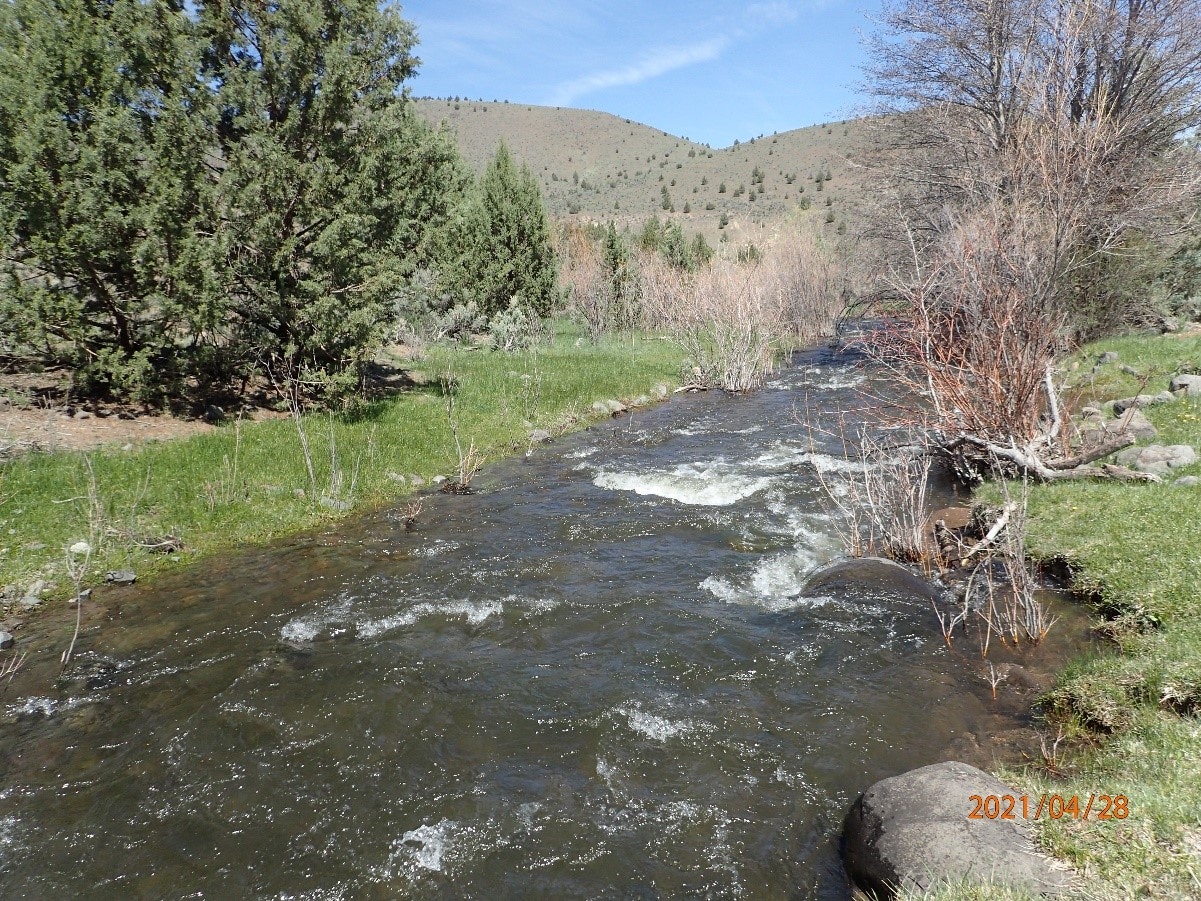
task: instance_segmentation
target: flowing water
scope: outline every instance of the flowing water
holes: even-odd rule
[[[690,396],[565,439],[484,472],[474,496],[433,496],[412,532],[389,510],[340,524],[337,529],[207,563],[153,585],[109,592],[109,618],[85,630],[75,677],[43,695],[0,697],[0,894],[8,897],[383,898],[846,898],[848,891],[837,856],[836,833],[848,805],[871,781],[973,747],[987,761],[989,732],[1022,725],[993,701],[974,661],[945,649],[926,595],[882,584],[835,580],[819,591],[803,591],[808,575],[840,553],[815,474],[838,481],[851,466],[832,446],[811,450],[793,412],[850,410],[853,422],[879,418],[855,388],[863,377],[846,359],[816,350],[798,357],[779,379],[752,397]]]

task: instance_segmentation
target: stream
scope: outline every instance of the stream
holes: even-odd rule
[[[414,530],[390,509],[340,522],[335,529],[213,559],[143,586],[97,591],[107,613],[82,633],[73,677],[32,696],[12,689],[0,698],[0,896],[16,898],[848,898],[836,848],[841,819],[857,794],[879,778],[953,756],[986,766],[1029,729],[1029,696],[1004,688],[994,700],[977,655],[947,650],[927,596],[868,580],[804,591],[810,575],[842,553],[817,474],[835,483],[851,473],[835,442],[812,449],[795,413],[832,425],[837,410],[853,425],[879,422],[853,360],[826,350],[802,352],[762,390],[748,397],[685,395],[487,467],[470,496],[430,495]],[[1052,670],[1080,635],[1068,618],[1024,666]],[[40,639],[66,646],[62,631]]]

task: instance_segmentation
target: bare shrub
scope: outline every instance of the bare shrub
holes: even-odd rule
[[[700,380],[730,391],[749,391],[760,386],[773,369],[780,350],[830,334],[843,311],[844,273],[836,248],[813,229],[782,235],[759,259],[744,264],[720,259],[691,273],[672,266],[653,256],[643,256],[638,265],[643,326],[665,330],[684,346],[700,372]]]
[[[920,438],[913,433],[886,435],[870,432],[865,428],[850,440],[843,434],[843,443],[855,447],[846,465],[834,473],[816,469],[826,504],[846,552],[853,557],[876,556],[919,565],[928,571],[943,566],[937,546],[926,537],[928,487],[932,462]]]

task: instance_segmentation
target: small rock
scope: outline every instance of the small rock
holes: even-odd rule
[[[24,600],[38,600],[48,586],[44,580],[38,579],[26,589],[24,596]]]
[[[1173,392],[1183,391],[1188,396],[1201,396],[1201,375],[1189,374],[1176,375],[1171,381],[1170,390]]]
[[[26,596],[21,601],[22,608],[27,611],[33,610],[41,606],[42,602],[39,598]]]
[[[226,413],[220,406],[210,404],[206,407],[203,418],[208,422],[213,423],[218,423],[224,420]]]
[[[529,432],[528,439],[531,444],[538,444],[547,443],[552,440],[552,436],[546,429],[537,429]]]
[[[1119,353],[1112,351],[1108,351],[1099,355],[1097,361],[1097,365],[1105,365],[1117,362],[1119,359]]]
[[[667,385],[663,384],[659,384],[654,389],[659,398],[662,399],[667,398],[671,392]]]
[[[632,402],[632,406],[639,407],[644,407],[650,405],[651,399],[647,394],[641,394]]]
[[[123,410],[118,412],[118,419],[125,421],[132,421],[136,419],[136,416],[132,413],[128,411]]]
[[[117,570],[115,571],[106,571],[104,574],[104,579],[106,583],[118,585],[126,585],[135,583],[137,579],[136,573],[131,570]]]
[[[45,543],[38,541],[34,541],[28,543],[23,546],[23,550],[33,552],[44,550],[46,547]]]
[[[1196,451],[1189,445],[1147,445],[1149,446],[1128,448],[1119,453],[1116,458],[1118,463],[1136,470],[1164,476],[1172,469],[1190,465],[1196,462],[1198,458]]]
[[[426,480],[418,474],[412,474],[409,478],[410,484],[414,487],[420,487],[426,485]]]
[[[306,495],[305,489],[301,488],[296,488],[292,490],[294,495],[299,498],[304,498]]]
[[[121,450],[125,452],[129,452],[134,450],[134,445],[131,443],[127,443],[121,446]]]
[[[1098,418],[1103,416],[1102,410],[1094,406],[1086,406],[1081,409],[1080,415],[1084,418]]]
[[[318,498],[318,504],[323,507],[339,512],[344,512],[349,510],[352,506],[350,502],[324,494]]]
[[[1174,486],[1185,487],[1196,487],[1201,486],[1201,477],[1193,476],[1185,476],[1177,479],[1172,483]]]
[[[385,475],[388,480],[404,485],[408,481],[405,475],[392,471],[388,471]]]
[[[442,475],[438,475],[431,478],[431,483],[436,485],[441,484],[447,480],[448,478]]]
[[[73,418],[80,421],[87,420],[92,418],[92,415],[89,411],[81,410],[75,414]]]
[[[1161,331],[1165,334],[1174,333],[1180,330],[1180,322],[1177,317],[1169,316],[1164,318],[1161,324]]]
[[[1121,372],[1136,378],[1141,378],[1141,374],[1133,367],[1126,364],[1123,364],[1118,367]]]
[[[15,643],[15,639],[13,635],[6,631],[0,631],[0,650],[6,650],[12,648]]]

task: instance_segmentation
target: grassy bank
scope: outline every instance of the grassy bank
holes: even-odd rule
[[[601,417],[590,408],[596,400],[655,397],[655,386],[677,384],[683,353],[670,342],[644,337],[591,344],[571,325],[559,323],[551,343],[517,354],[437,346],[412,366],[415,385],[347,416],[312,415],[302,419],[312,474],[296,424],[289,419],[226,424],[215,433],[123,451],[115,448],[83,453],[32,454],[0,464],[0,586],[13,586],[19,595],[38,579],[50,583],[44,597],[68,597],[74,589],[67,572],[65,548],[85,539],[97,547],[88,560],[89,581],[96,581],[105,570],[129,568],[143,575],[231,547],[264,541],[400,497],[439,475],[456,478],[459,461],[448,411],[447,382],[453,385],[453,419],[464,451],[471,442],[487,460],[526,449],[533,428],[560,433]],[[183,549],[156,552],[141,545],[172,545],[177,538]]]
[[[1062,776],[1033,771],[1005,774],[1028,793],[1054,792],[1062,795],[1123,794],[1129,799],[1129,817],[1123,820],[1078,822],[1069,818],[1039,824],[1043,846],[1084,874],[1083,895],[1092,898],[1201,898],[1201,488],[1171,485],[1176,476],[1201,475],[1201,464],[1177,471],[1162,484],[1062,483],[1036,487],[1030,495],[1030,548],[1038,557],[1062,557],[1073,565],[1077,587],[1095,596],[1101,628],[1114,639],[1108,651],[1072,662],[1044,701],[1052,733],[1064,726],[1058,764]],[[1080,352],[1074,376],[1080,404],[1131,395],[1143,383],[1150,394],[1164,389],[1174,371],[1201,372],[1201,338],[1130,337],[1091,345]],[[1182,399],[1145,410],[1159,432],[1156,444],[1189,444],[1201,451],[1201,400]],[[1091,370],[1101,352],[1117,351],[1119,360]]]

